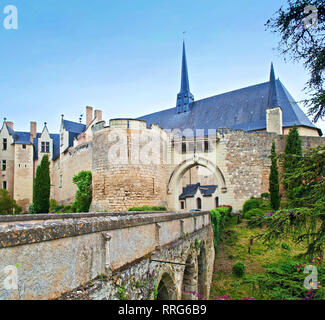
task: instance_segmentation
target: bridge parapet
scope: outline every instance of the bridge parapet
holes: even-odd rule
[[[122,214],[102,213],[75,214],[1,217],[0,226],[0,299],[54,299],[83,285],[101,275],[109,277],[120,270],[136,263],[169,246],[177,242],[185,242],[188,236],[210,228],[210,217],[208,212],[190,213],[183,213],[159,212],[157,213],[126,213]],[[4,284],[8,275],[4,271],[7,266],[20,266],[17,270],[17,288],[5,288]]]

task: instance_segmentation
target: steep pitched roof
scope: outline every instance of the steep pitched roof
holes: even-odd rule
[[[79,123],[66,120],[63,120],[64,128],[68,131],[70,132],[79,134],[85,131],[86,129],[86,125]]]
[[[187,186],[183,188],[183,192],[182,193],[179,197],[179,200],[185,200],[186,198],[190,198],[194,197],[198,190],[199,189],[201,193],[204,197],[208,197],[213,195],[212,194],[216,191],[217,187],[217,185],[211,185],[201,186],[200,183],[196,183],[198,184],[187,185]]]
[[[200,129],[206,131],[203,133],[207,134],[209,129],[229,128],[235,130],[253,131],[266,129],[266,110],[268,107],[268,100],[270,88],[270,82],[267,82],[200,100],[191,103],[189,112],[177,114],[174,108],[169,109],[144,116],[137,119],[147,121],[148,126],[155,123],[164,129],[178,129],[182,130],[189,129],[195,130]],[[283,113],[283,127],[289,127],[295,124],[317,129],[321,132],[308,118],[282,84],[280,80],[275,80],[275,84],[278,101]]]

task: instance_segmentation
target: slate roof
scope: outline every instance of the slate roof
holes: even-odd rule
[[[182,193],[179,197],[179,200],[185,200],[186,198],[190,198],[194,197],[198,190],[199,188],[201,193],[204,197],[208,197],[213,195],[212,194],[216,191],[217,187],[217,185],[213,185],[201,186],[200,183],[196,183],[198,184],[187,185],[187,186],[183,188],[183,192]]]
[[[30,140],[30,132],[25,132],[15,131],[6,124],[6,126],[10,135],[12,135],[13,139],[13,144],[19,144],[34,145],[34,159],[38,159],[38,139],[41,135],[41,133],[37,133],[36,138],[33,139],[33,144]],[[53,155],[52,159],[54,160],[58,158],[60,154],[60,135],[58,134],[50,134],[51,139],[52,137],[53,143]]]
[[[66,120],[63,120],[64,126],[66,130],[70,132],[79,134],[85,131],[86,129],[86,125],[79,123]]]
[[[217,130],[221,128],[228,128],[235,130],[253,131],[266,129],[266,109],[268,109],[269,100],[270,82],[267,82],[200,100],[191,103],[189,112],[177,113],[175,108],[168,109],[138,118],[138,119],[147,121],[148,128],[152,124],[156,124],[165,129],[178,129],[183,130],[188,129],[197,130],[204,130],[204,134],[208,134],[209,129]],[[294,125],[303,126],[317,129],[321,135],[323,133],[307,117],[283,85],[280,80],[275,80],[275,85],[278,103],[282,109],[283,115],[283,127],[290,127]],[[192,134],[186,134],[188,137]]]

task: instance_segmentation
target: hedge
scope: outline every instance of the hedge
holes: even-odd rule
[[[220,239],[221,233],[223,230],[227,221],[229,220],[231,212],[232,212],[232,207],[228,206],[222,206],[210,211],[211,221],[213,229],[214,235],[214,241],[215,251],[217,251],[218,244]]]
[[[141,207],[133,207],[128,210],[130,212],[139,212],[143,211],[144,212],[161,211],[167,211],[167,209],[166,207],[158,206],[152,206],[154,207],[147,206],[143,206]]]

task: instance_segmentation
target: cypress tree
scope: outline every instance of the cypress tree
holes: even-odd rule
[[[49,166],[50,164],[48,155],[44,155],[40,164],[37,168],[36,172],[36,176],[34,182],[33,195],[33,199],[34,209],[35,213],[48,213],[50,204],[50,173]]]
[[[284,185],[288,198],[293,198],[293,189],[299,185],[301,181],[290,179],[290,184],[287,180],[296,170],[299,166],[300,161],[302,157],[302,145],[297,126],[295,124],[290,130],[287,138],[286,143],[284,154]]]
[[[271,206],[274,210],[278,210],[280,207],[280,187],[279,183],[278,162],[278,157],[276,152],[276,148],[275,141],[273,141],[272,146],[271,152],[271,156],[270,156],[272,164],[270,170],[271,168],[269,179],[269,186],[270,198]]]

